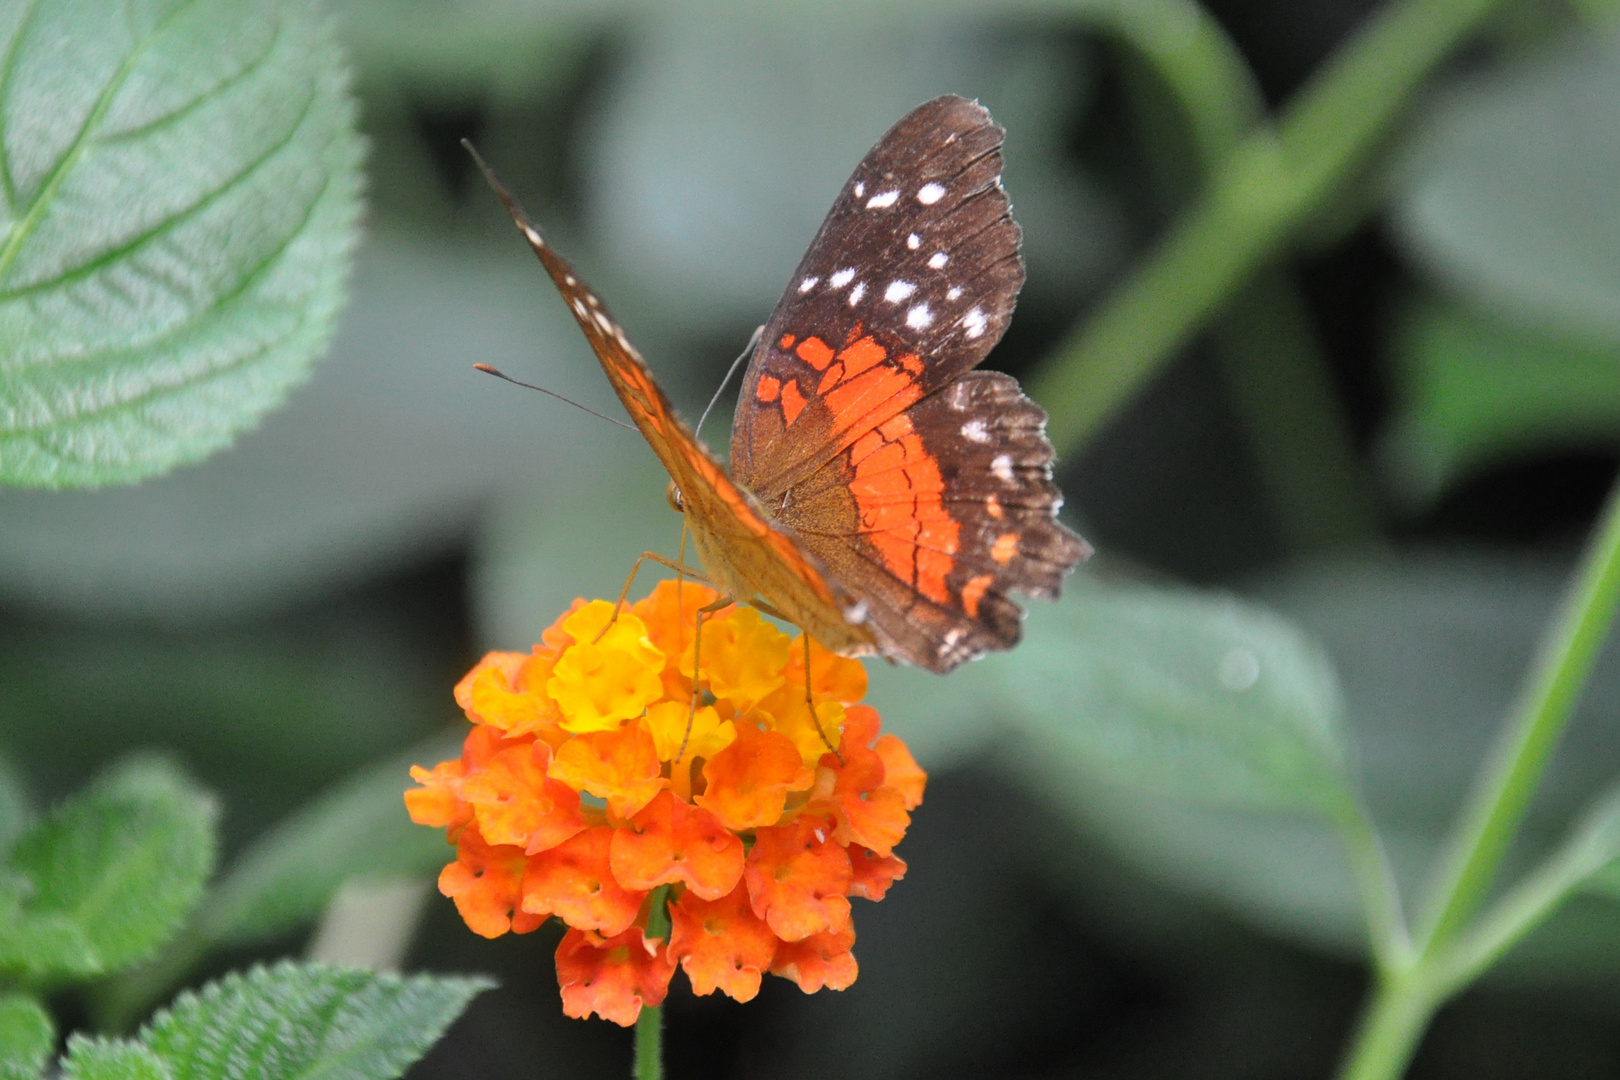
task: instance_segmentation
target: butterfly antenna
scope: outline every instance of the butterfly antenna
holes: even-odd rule
[[[700,434],[703,424],[718,402],[724,390],[741,365],[754,351],[763,332],[764,326],[757,326],[753,332],[745,348],[733,362],[701,416],[694,431],[694,436]]]
[[[473,366],[476,370],[492,375],[515,385],[543,393],[575,407],[593,416],[633,431],[637,430],[633,425],[601,413],[551,390],[513,378],[493,366],[476,362]]]

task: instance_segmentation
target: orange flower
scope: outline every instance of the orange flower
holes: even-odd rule
[[[610,814],[617,819],[629,819],[649,802],[668,783],[661,773],[655,742],[644,721],[638,721],[610,731],[596,731],[575,737],[560,748],[550,769],[550,776],[577,790],[586,791],[606,800]]]
[[[758,993],[763,972],[769,970],[779,947],[779,938],[751,910],[747,888],[741,885],[720,899],[705,900],[688,891],[671,909],[672,927],[668,954],[679,962],[691,982],[694,993],[701,996],[720,989],[741,1003],[752,999]]]
[[[414,823],[435,827],[456,828],[470,819],[471,811],[460,798],[461,785],[465,772],[462,762],[457,759],[437,764],[431,771],[419,766],[412,766],[410,772],[411,778],[424,786],[405,792],[406,809]]]
[[[454,695],[472,723],[459,759],[410,771],[419,786],[404,796],[412,820],[445,830],[457,853],[438,881],[471,929],[487,937],[531,931],[552,916],[569,926],[555,957],[566,1014],[632,1024],[644,1005],[659,1005],[678,965],[700,995],[720,990],[741,1001],[756,996],[765,971],[794,980],[804,991],[847,988],[857,975],[849,897],[880,900],[907,868],[893,853],[925,791],[926,777],[900,739],[881,733],[877,711],[858,703],[867,686],[863,667],[810,643],[807,674],[804,638],[790,639],[749,608],[728,607],[705,618],[697,640],[697,613],[717,598],[707,586],[663,581],[649,596],[617,612],[607,601],[576,601],[529,654],[490,652],[457,686]],[[656,904],[668,905],[668,940],[646,934]]]
[[[458,839],[458,859],[444,867],[438,882],[441,893],[453,899],[460,914],[474,932],[486,937],[498,937],[510,930],[521,934],[536,929],[542,920],[519,909],[520,888],[525,866],[523,850],[512,846],[490,846],[479,836],[476,827],[467,827]]]
[[[726,829],[711,811],[693,806],[665,791],[656,796],[631,822],[629,827],[613,830],[610,864],[614,877],[628,888],[649,890],[665,884],[683,883],[691,893],[711,901],[732,892],[742,877],[745,850],[741,840]]]
[[[664,1001],[675,966],[660,942],[647,940],[639,927],[605,939],[578,929],[569,929],[558,946],[556,961],[565,1015],[583,1020],[593,1013],[626,1027],[634,1025],[643,1005],[656,1007]]]
[[[775,822],[782,817],[789,792],[810,788],[815,775],[803,765],[801,755],[788,738],[776,731],[762,732],[748,724],[738,726],[736,739],[705,765],[703,772],[706,782],[705,792],[694,799],[696,803],[714,812],[728,828],[740,831]]]
[[[508,747],[491,757],[485,766],[463,781],[461,795],[472,808],[481,834],[492,843],[522,846],[528,855],[551,848],[587,828],[579,809],[579,792],[545,775],[552,753],[544,741]]]
[[[855,938],[853,928],[841,930],[818,933],[798,942],[785,942],[780,945],[771,968],[771,973],[794,980],[805,993],[813,993],[825,987],[837,990],[845,989],[855,981],[859,969],[851,951]]]
[[[611,872],[610,855],[615,829],[600,825],[530,859],[521,883],[523,911],[538,916],[555,914],[571,926],[612,936],[620,933],[635,923],[645,892],[626,889]]]
[[[882,901],[893,881],[903,878],[907,868],[904,861],[893,855],[884,857],[852,843],[848,849],[852,872],[849,894],[873,901]]]
[[[512,736],[554,732],[563,716],[555,701],[547,695],[546,688],[557,654],[555,650],[537,646],[532,654],[489,652],[457,685],[454,692],[456,700],[474,723],[488,725]]]
[[[884,785],[885,767],[881,757],[873,750],[851,743],[843,748],[844,762],[828,754],[818,769],[818,782],[811,802],[818,807],[829,806],[836,819],[836,836],[841,844],[857,843],[884,856],[890,855],[893,847],[903,837],[910,822],[903,794]]]
[[[850,906],[846,895],[853,875],[848,852],[833,839],[831,821],[804,814],[786,825],[758,829],[744,871],[754,913],[766,921],[774,933],[784,941],[793,942],[827,930],[843,930],[849,925]]]

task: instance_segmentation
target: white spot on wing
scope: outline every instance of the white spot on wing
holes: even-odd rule
[[[996,456],[991,462],[991,472],[999,479],[1006,483],[1011,483],[1015,480],[1015,476],[1010,455],[1002,454]]]
[[[852,624],[859,625],[865,622],[868,612],[868,606],[866,601],[860,600],[845,609],[843,613],[846,621]]]
[[[884,294],[884,299],[890,303],[898,303],[906,299],[915,292],[916,287],[913,283],[902,280],[894,280],[888,286]]]
[[[967,332],[967,337],[976,338],[984,333],[988,320],[984,313],[978,307],[974,307],[964,316],[961,321]]]
[[[876,195],[867,201],[866,208],[870,209],[885,208],[892,206],[898,200],[900,192],[896,188]]]
[[[571,287],[577,285],[577,279],[571,274],[565,275],[565,284]]]
[[[929,182],[919,189],[917,193],[917,200],[924,205],[931,205],[939,201],[946,194],[946,189],[941,185],[935,182]]]
[[[915,233],[911,233],[908,237],[906,243],[907,248],[911,250],[917,250],[920,246],[920,237]]]
[[[864,182],[858,182],[854,185],[853,194],[858,198],[864,196],[865,187]]]
[[[599,310],[594,313],[595,319],[605,334],[606,333],[611,334],[615,328],[613,323],[604,312]]]
[[[808,293],[819,281],[819,277],[811,276],[803,279],[800,283],[798,291],[802,294]]]
[[[589,317],[589,312],[583,300],[576,296],[571,302],[571,305],[577,313],[579,317],[584,318]]]
[[[866,289],[865,282],[858,282],[850,292],[849,299],[849,303],[852,307],[857,304],[863,296]]]
[[[524,234],[531,244],[536,247],[545,247],[545,243],[540,233],[531,226],[525,224],[522,227]],[[568,284],[573,284],[571,279]]]
[[[980,443],[986,443],[990,441],[991,437],[983,419],[974,419],[963,425],[960,431],[963,437],[973,442]]]
[[[828,282],[831,287],[836,288],[841,288],[852,280],[855,274],[854,268],[844,268],[831,275]]]
[[[962,294],[962,288],[954,286],[948,290],[946,295],[947,300],[954,301],[960,298]]]
[[[942,269],[948,263],[948,255],[941,250],[930,257],[927,264],[930,268],[937,270]]]
[[[933,318],[926,303],[913,306],[907,311],[906,322],[909,327],[920,330],[929,326],[932,322]]]

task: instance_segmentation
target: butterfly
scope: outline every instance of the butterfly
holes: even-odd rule
[[[1024,279],[1019,229],[1000,181],[1004,132],[979,103],[944,95],[916,107],[877,142],[844,186],[753,347],[736,408],[728,470],[677,416],[645,362],[597,296],[545,239],[475,151],[474,157],[565,299],[623,405],[671,477],[671,502],[683,512],[703,567],[724,596],[776,612],[828,648],[843,655],[880,654],[938,672],[1020,640],[1022,613],[1008,592],[1056,598],[1064,575],[1091,552],[1088,544],[1055,519],[1063,498],[1050,477],[1054,451],[1044,433],[1046,414],[1005,374],[973,370],[1003,335]]]

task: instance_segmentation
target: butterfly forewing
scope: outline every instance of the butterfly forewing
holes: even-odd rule
[[[946,96],[919,107],[893,127],[865,157],[841,191],[767,325],[740,392],[731,453],[733,475],[768,503],[862,433],[981,361],[1005,329],[1025,274],[1018,253],[1020,234],[1000,185],[1002,131],[979,104]]]

